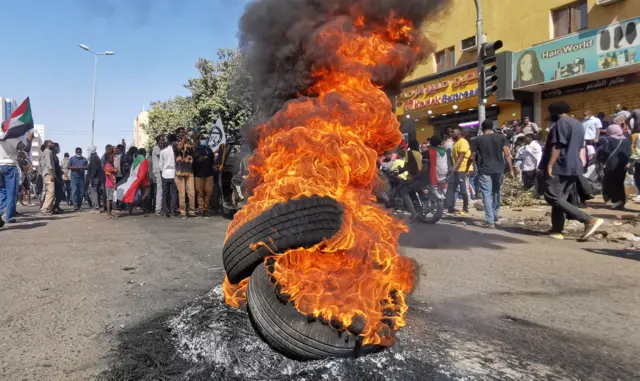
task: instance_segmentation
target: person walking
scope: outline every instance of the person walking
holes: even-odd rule
[[[68,168],[70,157],[69,153],[65,153],[62,161],[61,165],[63,172],[63,185],[68,205],[71,206],[72,204],[72,192],[70,172],[69,168]]]
[[[604,174],[602,182],[603,189],[602,190],[604,199],[612,202],[611,208],[614,210],[623,210],[626,202],[626,194],[624,186],[624,182],[626,177],[626,169],[631,153],[631,142],[625,138],[621,125],[615,124],[611,124],[606,131],[606,135],[599,140],[597,146],[597,157]]]
[[[179,198],[179,207],[180,213],[183,219],[190,217],[195,217],[195,193],[194,186],[193,163],[193,144],[187,140],[187,135],[183,134],[181,139],[178,142],[174,150],[175,158],[175,183],[178,190]]]
[[[74,207],[74,211],[77,211],[81,209],[83,199],[85,178],[85,171],[88,167],[88,161],[82,154],[82,149],[78,146],[75,150],[75,156],[69,159],[68,164],[68,169],[70,172],[72,195],[72,200]]]
[[[107,218],[110,219],[117,218],[117,216],[112,215],[112,208],[115,190],[116,184],[116,180],[117,170],[114,165],[114,160],[115,154],[112,153],[111,155],[107,155],[106,159],[106,163],[104,168],[105,180],[105,188],[106,200]]]
[[[496,134],[493,130],[493,121],[489,120],[484,120],[481,126],[483,134],[472,141],[471,146],[471,155],[467,164],[467,168],[471,167],[475,162],[477,166],[477,179],[484,206],[485,213],[486,227],[493,229],[498,218],[501,199],[501,188],[506,163],[508,165],[511,176],[514,177],[514,172],[510,150],[511,145],[508,139],[502,134]]]
[[[105,182],[105,172],[101,162],[101,158],[98,156],[95,146],[89,149],[90,154],[88,168],[87,180],[89,184],[89,188],[88,191],[93,213],[99,214],[100,212],[99,191]]]
[[[178,198],[175,180],[175,156],[173,147],[176,141],[176,135],[171,134],[167,136],[167,145],[160,153],[159,165],[162,178],[163,203],[162,204],[163,212],[167,217],[171,217],[172,214],[175,214],[178,207]]]
[[[204,137],[200,136],[198,146],[193,155],[193,171],[195,183],[195,189],[197,197],[199,211],[202,216],[205,217],[209,216],[209,202],[210,202],[214,187],[214,154],[210,147],[208,146],[207,141]]]
[[[565,102],[558,102],[550,104],[548,108],[551,119],[554,123],[550,129],[544,149],[543,156],[539,167],[544,173],[545,189],[544,198],[551,207],[551,217],[552,227],[549,232],[550,238],[564,239],[563,232],[566,218],[578,220],[584,224],[584,229],[581,239],[585,239],[591,236],[603,223],[602,219],[590,216],[573,204],[579,201],[570,199],[571,194],[575,194],[576,183],[584,171],[580,153],[584,144],[584,128],[579,121],[569,116],[570,106]]]
[[[46,140],[44,143],[44,149],[40,163],[41,167],[41,171],[43,178],[44,189],[43,193],[44,193],[41,209],[41,214],[46,215],[51,215],[53,212],[55,196],[55,184],[56,178],[54,158],[54,146],[52,140]]]
[[[155,194],[151,196],[155,198],[155,211],[156,215],[161,215],[163,207],[163,191],[161,170],[160,163],[160,156],[162,149],[166,147],[165,137],[162,135],[156,137],[156,143],[153,148],[151,153],[152,159],[152,176],[154,177],[156,185]]]
[[[447,208],[450,214],[458,213],[459,215],[463,216],[469,213],[469,198],[466,179],[468,171],[473,171],[473,165],[468,165],[468,161],[471,155],[469,142],[463,136],[463,131],[461,127],[453,128],[451,137],[454,142],[452,149],[452,158],[454,163],[453,168],[453,175],[447,188],[446,201]],[[456,192],[458,190],[463,200],[463,212],[456,212],[455,208],[456,200]]]
[[[18,167],[18,157],[20,151],[30,151],[34,132],[29,132],[24,136],[17,138],[11,138],[4,140],[0,140],[0,228],[6,223],[11,223],[15,222],[16,206],[18,195],[20,171]]]
[[[595,144],[600,134],[600,130],[602,129],[602,123],[599,118],[595,117],[591,111],[585,111],[584,115],[584,119],[582,123],[584,130],[585,137],[585,141],[586,145],[590,145],[595,147]]]
[[[536,139],[534,134],[529,134],[525,136],[525,144],[522,151],[522,177],[524,190],[529,190],[535,185],[537,176],[537,169],[542,157],[542,147]]]
[[[63,179],[63,172],[58,155],[60,152],[60,147],[58,142],[54,142],[53,158],[55,173],[55,193],[53,213],[56,214],[61,214],[65,212],[60,208],[61,201],[66,200],[66,195],[64,190]]]

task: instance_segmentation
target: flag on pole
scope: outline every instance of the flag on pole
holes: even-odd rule
[[[222,123],[222,119],[218,118],[212,130],[211,134],[209,138],[209,146],[215,153],[222,144],[226,144],[226,137],[223,124]]]
[[[30,130],[34,128],[34,125],[31,110],[29,97],[27,97],[18,108],[15,109],[11,114],[10,118],[2,123],[0,130],[0,140],[10,139],[20,137],[27,133]]]

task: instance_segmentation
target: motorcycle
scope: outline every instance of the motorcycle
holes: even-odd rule
[[[243,154],[241,151],[242,142],[237,140],[232,140],[227,142],[222,148],[221,153],[221,169],[218,174],[218,183],[220,187],[220,205],[225,217],[232,219],[236,212],[245,205],[247,196],[242,184],[243,176]]]
[[[428,185],[419,191],[413,192],[410,195],[414,208],[419,214],[418,221],[430,224],[435,224],[442,218],[444,211],[444,207],[445,195],[437,185]],[[377,199],[382,203],[394,210],[399,210],[406,211],[403,198],[396,192],[392,192],[392,189],[397,188],[404,180],[398,177],[396,173],[386,170],[380,169],[380,175],[383,180],[383,186],[378,192]],[[395,194],[392,201],[392,194]]]

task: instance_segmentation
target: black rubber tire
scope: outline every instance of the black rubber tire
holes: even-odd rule
[[[434,224],[441,220],[444,212],[444,200],[440,199],[436,196],[432,194],[430,194],[424,198],[422,202],[430,202],[434,207],[435,205],[435,210],[430,210],[434,213],[432,215],[428,215],[421,210],[420,217],[420,221],[424,223],[430,224]]]
[[[385,349],[380,346],[369,346],[361,347],[357,336],[345,330],[340,334],[332,327],[317,320],[310,321],[307,317],[298,312],[291,303],[283,303],[278,297],[275,286],[271,281],[264,265],[259,265],[254,271],[250,279],[247,289],[247,309],[252,325],[260,337],[273,349],[290,358],[297,360],[314,360],[335,357],[356,357]]]
[[[277,204],[261,214],[253,220],[243,225],[226,240],[223,250],[223,258],[224,268],[231,283],[237,283],[249,276],[258,264],[262,263],[265,257],[273,254],[269,248],[273,249],[277,248],[278,252],[282,253],[289,249],[302,247],[309,248],[334,235],[338,232],[342,224],[342,208],[338,202],[328,197],[312,196]],[[259,242],[267,243],[270,247],[260,246],[254,250],[249,246]]]

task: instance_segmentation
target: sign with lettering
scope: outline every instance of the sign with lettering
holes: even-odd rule
[[[575,85],[561,88],[544,91],[541,93],[542,99],[545,99],[589,91],[605,88],[609,88],[632,83],[636,83],[640,81],[640,74],[634,73],[635,74],[624,75]]]
[[[640,63],[640,17],[629,20],[613,24],[600,28],[569,35],[534,47],[513,53],[513,89],[519,89],[538,84],[626,66]]]
[[[403,90],[396,100],[397,104],[404,107],[405,112],[448,103],[454,103],[467,98],[476,97],[478,94],[478,74],[476,69],[472,69],[441,78],[437,80],[414,86],[408,88]]]

